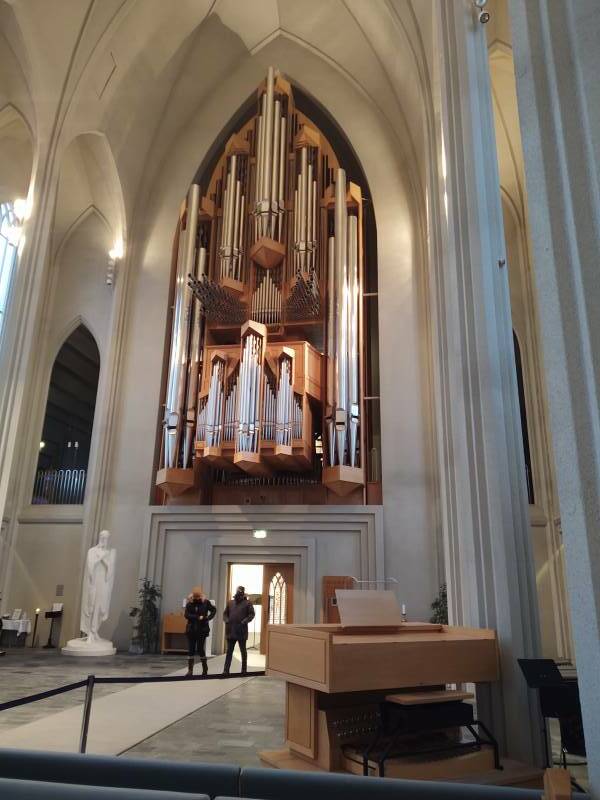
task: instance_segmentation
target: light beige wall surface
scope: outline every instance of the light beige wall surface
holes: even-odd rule
[[[82,529],[81,523],[51,521],[51,514],[48,522],[23,522],[19,524],[18,551],[13,561],[12,590],[10,596],[10,608],[20,608],[26,611],[30,619],[34,619],[35,608],[42,608],[38,629],[39,645],[44,644],[47,637],[49,622],[44,619],[43,612],[52,608],[54,602],[64,602],[64,615],[60,627],[55,626],[56,640],[65,640],[73,629],[79,626],[78,612],[71,599],[80,591],[80,553]],[[64,585],[64,596],[56,596],[57,585]]]

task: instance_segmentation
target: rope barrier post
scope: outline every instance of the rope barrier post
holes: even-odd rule
[[[93,696],[93,692],[95,681],[95,675],[88,675],[87,680],[85,700],[84,702],[82,723],[79,750],[80,753],[85,753],[87,744],[88,733]]]

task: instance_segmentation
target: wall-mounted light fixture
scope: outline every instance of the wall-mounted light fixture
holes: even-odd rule
[[[111,287],[114,283],[116,270],[116,262],[122,259],[124,254],[124,248],[122,239],[118,239],[108,254],[109,257],[106,276],[106,284]]]
[[[257,539],[262,539],[267,538],[267,530],[263,529],[257,529],[253,530],[253,537]]]

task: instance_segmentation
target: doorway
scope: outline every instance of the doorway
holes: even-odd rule
[[[228,590],[227,601],[232,597],[237,586],[244,585],[247,595],[254,605],[255,617],[249,626],[248,639],[248,648],[257,650],[264,655],[266,651],[266,636],[267,624],[292,624],[294,617],[294,563],[241,563],[229,562],[227,586]]]

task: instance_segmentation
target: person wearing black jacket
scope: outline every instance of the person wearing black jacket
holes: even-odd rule
[[[255,615],[254,607],[245,593],[245,587],[239,585],[233,599],[229,601],[223,615],[226,626],[227,653],[224,666],[223,675],[229,675],[234,649],[237,641],[241,654],[242,660],[242,675],[247,673],[247,654],[246,643],[248,636],[248,623],[254,619]]]
[[[185,608],[185,617],[187,621],[186,632],[189,647],[188,652],[188,677],[193,677],[194,657],[196,650],[202,663],[202,676],[208,675],[208,667],[205,650],[205,644],[210,631],[209,623],[214,617],[216,613],[216,608],[209,600],[204,597],[201,587],[197,586],[192,590]]]

